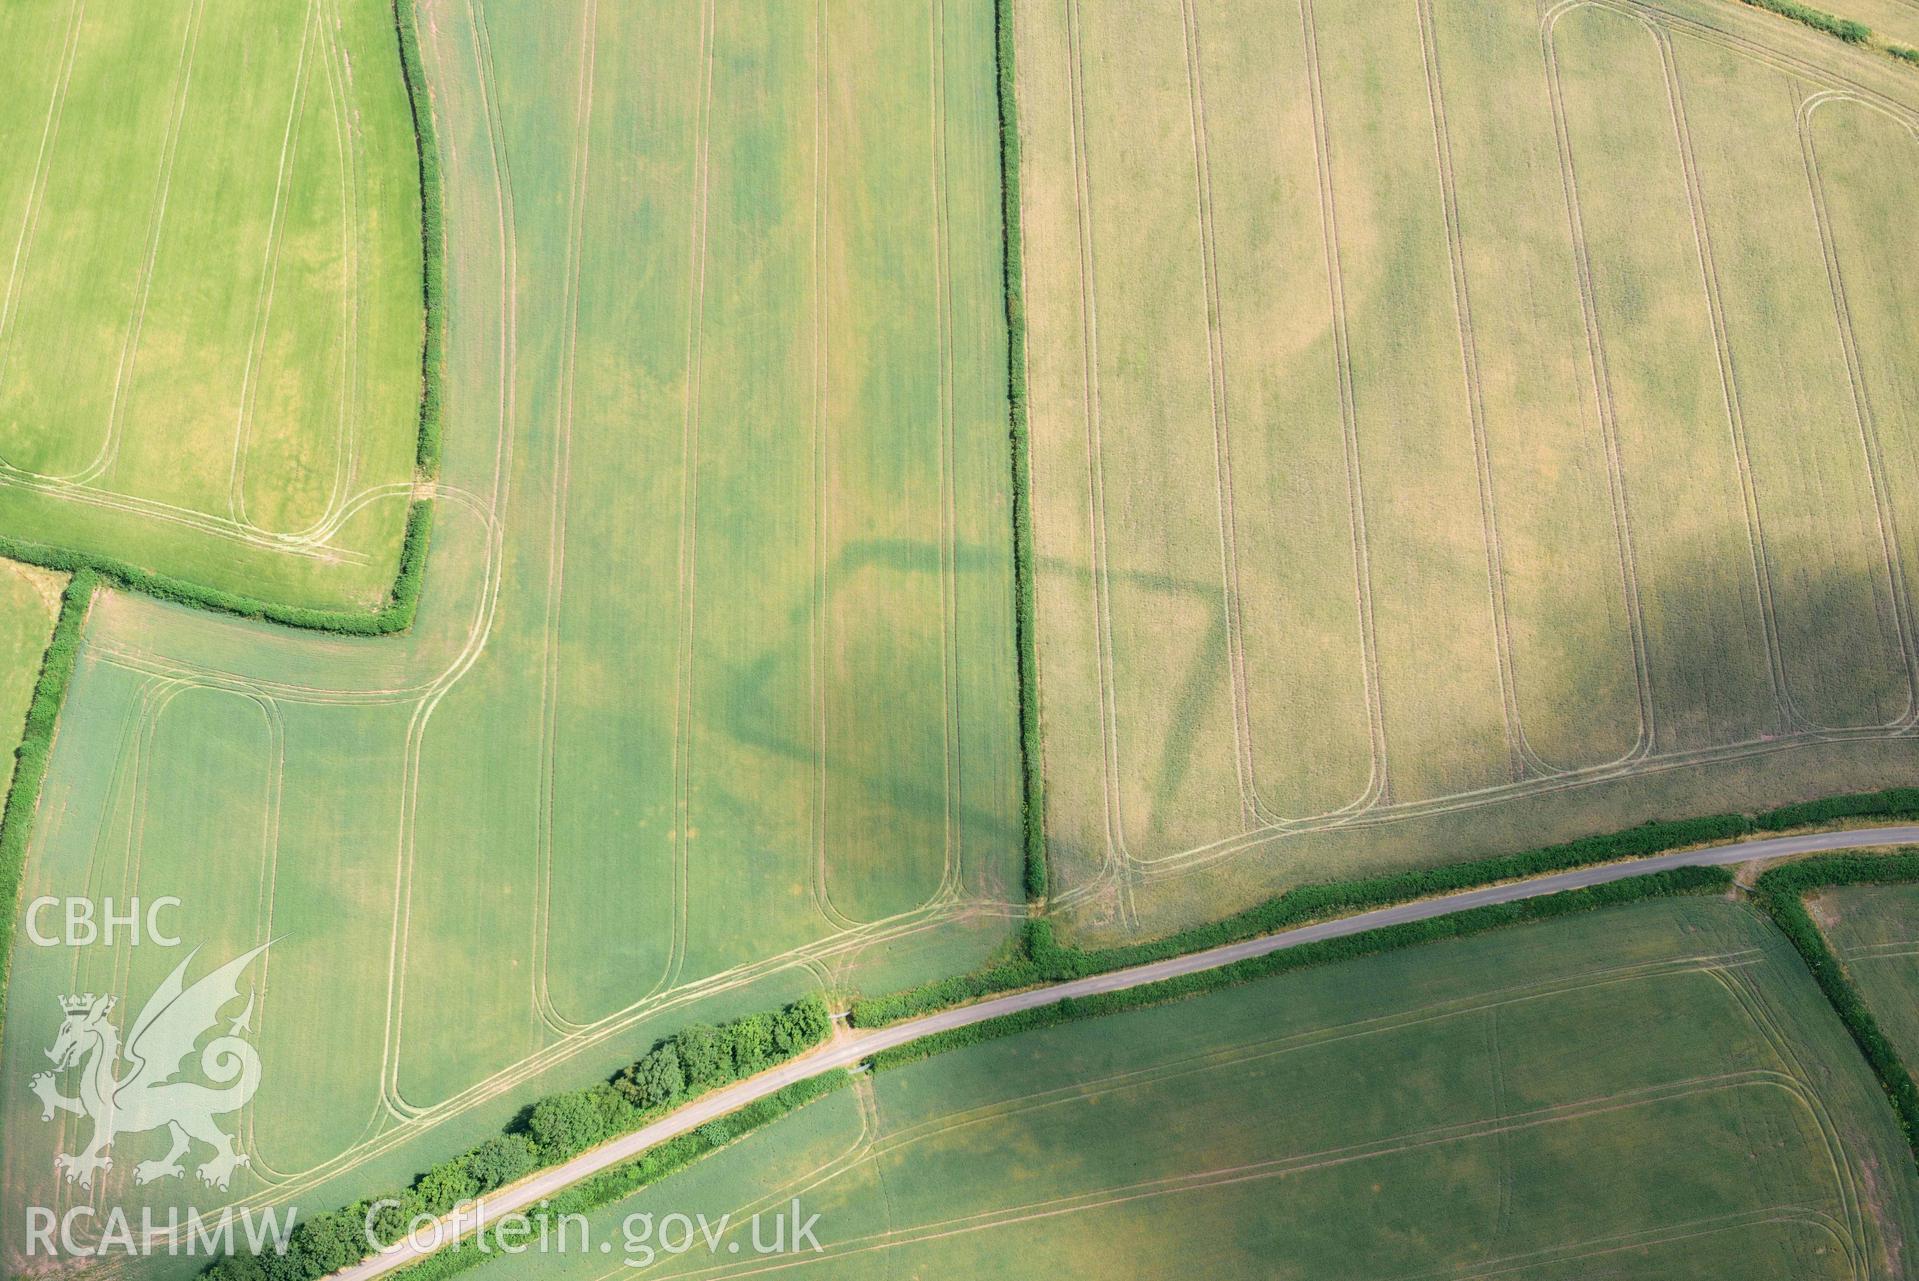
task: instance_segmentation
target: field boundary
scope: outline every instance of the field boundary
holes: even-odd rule
[[[705,1125],[652,1147],[636,1159],[592,1175],[545,1202],[526,1219],[536,1225],[591,1211],[625,1198],[802,1107],[854,1083],[856,1078],[844,1069],[835,1069],[794,1083]],[[517,1229],[502,1225],[487,1234],[484,1245],[479,1237],[466,1238],[395,1273],[405,1281],[433,1281],[458,1274],[491,1261],[495,1253],[503,1253],[504,1233],[510,1229],[516,1237],[524,1237]]]
[[[443,184],[431,101],[418,44],[417,19],[414,0],[391,0],[402,74],[413,124],[421,210],[422,288],[424,319],[421,352],[421,382],[416,467],[423,479],[438,478],[441,457],[444,354],[444,257]]]
[[[432,500],[421,498],[409,502],[397,573],[385,603],[374,611],[337,610],[283,604],[209,586],[139,566],[116,557],[0,535],[0,556],[54,571],[92,574],[105,585],[202,610],[275,623],[292,628],[346,635],[386,635],[406,631],[413,622],[422,588],[433,515]]]
[[[1659,897],[1724,893],[1734,888],[1734,873],[1723,867],[1690,866],[1671,869],[1536,897],[1480,906],[1277,950],[1221,966],[1129,988],[1082,997],[1074,997],[923,1037],[876,1053],[868,1062],[875,1072],[907,1065],[938,1053],[1026,1031],[1182,999],[1295,970],[1368,957],[1407,948]]]
[[[68,581],[29,704],[23,735],[15,754],[14,771],[0,817],[0,904],[5,904],[5,916],[0,918],[0,1032],[4,1029],[14,928],[24,887],[26,851],[61,709],[75,668],[82,628],[100,576],[83,568]]]
[[[1786,18],[1854,46],[1878,50],[1907,64],[1919,65],[1919,49],[1880,39],[1867,24],[1800,3],[1796,0],[1737,0],[1742,4]]]
[[[1806,909],[1805,897],[1814,891],[1847,886],[1919,882],[1919,853],[1884,854],[1830,854],[1799,861],[1767,871],[1755,882],[1754,897],[1799,954],[1838,1018],[1845,1026],[1887,1096],[1916,1161],[1919,1165],[1919,1088],[1910,1069],[1883,1030],[1824,933]]]
[[[1002,282],[1007,330],[1008,423],[1011,460],[1015,644],[1022,788],[1023,886],[1028,903],[1043,903],[1049,892],[1036,628],[1035,537],[1032,518],[1026,371],[1026,341],[1019,133],[1013,0],[995,0],[995,46],[1002,217]]]
[[[1291,889],[1232,916],[1146,942],[1101,949],[1084,949],[1057,941],[1051,920],[1029,919],[1012,955],[973,972],[933,981],[895,993],[853,999],[850,1016],[854,1027],[871,1028],[974,1001],[990,995],[1120,969],[1269,934],[1306,923],[1443,894],[1589,866],[1732,841],[1757,833],[1781,833],[1859,818],[1919,817],[1919,787],[1836,796],[1751,814],[1732,813],[1677,820],[1654,820],[1631,828],[1516,853],[1367,878],[1310,884]]]
[[[585,1211],[617,1199],[764,1124],[851,1081],[853,1071],[887,1071],[940,1053],[1027,1030],[1159,1004],[1285,972],[1659,897],[1726,894],[1735,887],[1734,875],[1724,866],[1687,865],[1614,878],[1610,881],[1469,906],[1318,938],[1280,941],[1264,952],[1235,957],[1207,957],[1196,970],[1065,982],[1048,990],[1003,997],[994,1005],[1009,1008],[1003,1015],[966,1010],[936,1017],[948,1026],[915,1034],[913,1027],[861,1033],[850,1045],[837,1038],[794,1060],[727,1110],[692,1116],[666,1115],[648,1129],[671,1126],[649,1146],[635,1147],[643,1132],[588,1151],[511,1186],[492,1205],[465,1206],[438,1220],[430,1238],[366,1260],[337,1274],[344,1281],[395,1273],[412,1281],[447,1276],[487,1260],[491,1252],[476,1233],[493,1239],[516,1215],[536,1224],[557,1213]],[[524,1240],[525,1229],[509,1228]]]

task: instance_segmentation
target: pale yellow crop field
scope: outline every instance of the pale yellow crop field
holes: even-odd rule
[[[1919,79],[1903,66],[1739,5],[1349,0],[1070,0],[1017,5],[1028,338],[1048,840],[1056,901],[1093,932],[1147,932],[1210,917],[1297,881],[1456,858],[1691,812],[1781,801],[1904,781],[1914,763],[1919,475],[1919,288],[1902,265],[1919,178]]]

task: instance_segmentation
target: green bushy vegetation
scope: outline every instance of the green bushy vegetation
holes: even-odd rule
[[[1020,161],[1012,0],[995,0],[995,41],[1002,217],[1002,279],[1008,340],[1008,404],[1012,477],[1015,645],[1018,670],[1019,726],[1022,773],[1022,803],[1024,890],[1028,901],[1042,901],[1048,892],[1042,750],[1037,655],[1035,563],[1025,351],[1026,337],[1020,209]]]
[[[410,503],[396,578],[385,603],[377,612],[363,612],[282,605],[191,582],[115,558],[0,536],[0,555],[52,570],[80,575],[86,573],[111,586],[178,604],[305,629],[352,635],[384,635],[406,630],[413,621],[423,583],[432,525],[432,504],[424,499]]]
[[[1919,1090],[1911,1073],[1804,905],[1805,896],[1812,891],[1841,886],[1919,881],[1919,852],[1893,855],[1834,854],[1789,863],[1764,873],[1755,884],[1755,897],[1795,948],[1886,1092],[1908,1142],[1919,1162]]]
[[[1906,62],[1919,65],[1919,49],[1908,46],[1894,44],[1887,46],[1887,52],[1892,56]]]
[[[422,345],[422,376],[419,429],[416,460],[420,473],[430,477],[438,474],[440,460],[444,322],[442,313],[444,286],[444,237],[442,211],[442,183],[435,130],[419,51],[414,0],[393,0],[393,12],[400,49],[400,60],[414,128],[421,200],[422,276],[425,321]]]
[[[941,1052],[1029,1030],[1164,1002],[1295,970],[1363,957],[1440,940],[1464,937],[1507,926],[1536,922],[1665,895],[1723,893],[1735,883],[1730,870],[1713,867],[1686,867],[1515,902],[1495,904],[1289,948],[1212,969],[1115,992],[1068,999],[914,1040],[874,1056],[873,1071],[898,1067]]]
[[[851,1083],[853,1078],[841,1069],[793,1083],[726,1116],[647,1150],[635,1161],[610,1168],[566,1189],[526,1216],[537,1234],[539,1224],[567,1215],[583,1214],[623,1199],[725,1145]],[[503,1243],[497,1228],[483,1239],[468,1238],[398,1272],[403,1281],[437,1281],[483,1264],[501,1253]]]
[[[1786,17],[1850,43],[1865,44],[1870,42],[1872,33],[1868,26],[1791,0],[1742,0],[1746,4]]]
[[[719,1026],[694,1024],[664,1039],[611,1080],[545,1097],[527,1107],[506,1131],[422,1173],[407,1187],[304,1219],[294,1230],[286,1255],[232,1255],[214,1262],[203,1274],[218,1281],[313,1281],[370,1254],[364,1226],[371,1211],[374,1236],[385,1245],[401,1239],[417,1215],[443,1216],[462,1203],[636,1129],[700,1095],[773,1066],[825,1040],[832,1016],[818,995],[809,995],[776,1011],[751,1014]],[[589,1179],[550,1204],[546,1212],[589,1191],[612,1200],[834,1087],[817,1079],[790,1088],[648,1151],[641,1159]],[[436,1257],[428,1267],[469,1254],[462,1248]],[[474,1248],[466,1267],[486,1256]]]
[[[1013,989],[1132,966],[1221,945],[1323,919],[1495,883],[1796,828],[1856,819],[1919,816],[1919,787],[1837,796],[1754,814],[1725,814],[1678,820],[1655,820],[1624,830],[1512,854],[1363,879],[1301,886],[1233,916],[1146,943],[1091,951],[1058,944],[1049,921],[1029,921],[1017,955],[973,973],[934,981],[902,992],[855,1000],[851,1017],[856,1027],[876,1026]]]
[[[822,1041],[830,1030],[830,1014],[818,997],[809,997],[774,1014],[756,1013],[717,1027],[697,1023],[662,1041],[615,1077],[612,1086],[629,1103],[642,1110],[664,1110],[706,1090],[753,1075]]]
[[[76,662],[87,609],[100,576],[83,568],[70,579],[63,594],[59,614],[35,684],[11,782],[0,817],[0,904],[5,908],[0,920],[0,1026],[4,1025],[5,1004],[14,924],[18,916],[26,856],[35,809],[48,762],[58,718]]]

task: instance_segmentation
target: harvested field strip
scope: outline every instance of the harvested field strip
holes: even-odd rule
[[[1102,431],[1089,463],[1100,473],[1105,549],[1104,619],[1113,687],[1142,694],[1118,699],[1111,724],[1117,759],[1114,802],[1126,837],[1149,847],[1207,839],[1241,817],[1243,805],[1230,673],[1229,617],[1222,589],[1220,498],[1192,89],[1181,11],[1167,3],[1120,25],[1108,20],[1103,6],[1084,5],[1073,56],[1081,81],[1080,120],[1105,120],[1121,113],[1140,121],[1138,146],[1116,147],[1109,130],[1088,132],[1081,157],[1090,241],[1088,289],[1101,331],[1093,377],[1099,381],[1099,418],[1122,430]],[[1127,377],[1149,352],[1153,378]],[[1159,589],[1140,576],[1149,573],[1168,584]]]
[[[1547,37],[1592,277],[1644,585],[1650,670],[1660,751],[1744,739],[1773,728],[1780,714],[1741,495],[1745,487],[1731,430],[1700,428],[1696,444],[1672,428],[1678,423],[1726,424],[1730,412],[1704,290],[1698,241],[1667,96],[1659,37],[1642,22],[1609,10],[1579,6],[1557,16]]]
[[[1804,87],[1717,45],[1681,38],[1671,42],[1678,94],[1674,109],[1685,111],[1724,312],[1728,346],[1763,533],[1787,688],[1794,711],[1814,726],[1876,725],[1900,721],[1912,709],[1901,582],[1893,583],[1874,470],[1868,459],[1801,153],[1797,114]]]
[[[1802,105],[1799,125],[1807,166],[1817,200],[1832,285],[1851,345],[1859,403],[1880,463],[1879,479],[1890,502],[1889,528],[1905,601],[1911,602],[1919,588],[1919,436],[1919,360],[1908,337],[1919,323],[1919,289],[1897,265],[1902,251],[1885,240],[1879,230],[1919,202],[1919,149],[1911,118],[1894,119],[1881,108],[1850,98],[1819,94]]]
[[[1643,680],[1637,580],[1607,388],[1594,371],[1597,331],[1586,319],[1545,66],[1537,52],[1538,32],[1495,8],[1440,2],[1429,9],[1436,99],[1445,103],[1460,254],[1471,297],[1472,331],[1491,488],[1497,507],[1503,596],[1517,714],[1529,753],[1550,771],[1610,762],[1650,746],[1653,707]],[[1562,692],[1580,686],[1576,704]]]
[[[127,357],[143,303],[202,17],[200,3],[142,8],[133,19],[99,7],[82,18],[71,49],[72,69],[58,81],[50,103],[41,184],[22,206],[8,212],[15,231],[0,338],[0,420],[9,423],[6,466],[40,477],[82,477],[95,473],[110,455]],[[108,323],[80,328],[60,321],[58,302],[85,292]],[[165,104],[162,111],[145,110],[146,103]]]
[[[952,441],[954,406],[949,333],[953,309],[944,146],[948,100],[945,5],[935,0],[905,10],[853,3],[827,5],[819,226],[821,273],[809,286],[821,290],[821,396],[823,608],[821,667],[824,899],[848,921],[870,920],[912,908],[939,890],[954,854],[954,676],[947,602],[953,572]],[[966,64],[988,57],[979,23],[960,25]],[[881,615],[890,620],[884,634],[870,626]]]
[[[1344,0],[1317,1],[1318,71],[1324,85],[1359,438],[1392,800],[1414,801],[1510,780],[1520,773],[1517,730],[1506,715],[1489,577],[1494,552],[1482,504],[1445,218],[1419,27],[1410,14],[1378,24]],[[1401,87],[1389,95],[1369,90],[1379,77]]]
[[[1230,443],[1238,646],[1243,653],[1255,799],[1264,815],[1277,818],[1336,810],[1363,800],[1376,782],[1358,595],[1355,541],[1329,271],[1332,231],[1322,217],[1316,134],[1306,67],[1304,26],[1278,9],[1262,40],[1234,39],[1231,16],[1212,0],[1196,5],[1201,75],[1218,101],[1233,105],[1210,115],[1210,187],[1216,207],[1239,210],[1255,199],[1274,206],[1270,219],[1211,218]],[[1296,744],[1309,733],[1323,746],[1322,768],[1306,774],[1297,768]]]
[[[64,582],[35,568],[8,564],[0,583],[0,599],[6,604],[0,631],[0,651],[7,655],[0,670],[0,715],[19,727],[10,740],[13,748],[5,769],[7,781],[4,807],[0,807],[0,903],[18,904],[23,889],[28,841],[59,713],[73,669],[74,653],[94,585],[92,577]],[[0,1029],[4,1029],[16,912],[9,909],[0,928]]]
[[[36,682],[60,609],[64,582],[57,576],[33,567],[0,561],[0,754],[0,795],[11,786],[17,761],[7,745],[19,746],[35,691]]]
[[[1064,24],[1039,18],[1030,4],[1015,3],[1012,10],[1018,81],[1023,302],[1027,320],[1025,360],[1034,548],[1035,647],[1047,805],[1045,819],[1049,881],[1054,892],[1099,874],[1111,859],[1107,712],[1103,676],[1106,660],[1097,602],[1101,590],[1093,571],[1098,525],[1092,517],[1094,472],[1090,464],[1095,382],[1088,375],[1094,317],[1085,305],[1077,133],[1071,125],[1075,75]],[[1067,643],[1054,640],[1055,629],[1071,629]],[[1043,128],[1036,121],[1070,122]]]
[[[675,707],[680,617],[691,605],[691,585],[678,580],[688,414],[681,398],[648,394],[686,385],[696,218],[700,216],[701,126],[707,107],[710,30],[702,7],[691,8],[670,23],[614,5],[595,5],[575,72],[578,148],[571,161],[566,317],[559,392],[554,522],[546,584],[548,681],[541,835],[547,858],[540,887],[549,904],[540,932],[547,1006],[569,1024],[591,1022],[665,979],[681,932],[674,785],[679,738]],[[615,274],[587,268],[594,246],[643,241],[658,263],[655,289],[639,293]],[[630,102],[617,90],[623,84],[665,82],[674,67],[695,67],[678,92]],[[657,140],[657,156],[623,156],[621,138],[633,128]],[[621,654],[621,698],[606,699],[610,653]],[[636,456],[659,461],[634,473],[620,464]]]
[[[282,163],[277,234],[261,293],[252,360],[240,407],[229,492],[229,511],[244,523],[282,534],[320,528],[345,501],[363,390],[358,358],[359,190],[363,157],[358,122],[347,117],[348,88],[332,29],[332,5],[323,5],[317,15],[319,48],[308,54]],[[302,326],[318,329],[317,352],[301,350]],[[287,483],[288,476],[325,478],[324,487]],[[331,423],[323,407],[335,404]]]
[[[1002,174],[997,40],[1013,40],[1012,0],[988,6],[942,4],[944,107],[941,149],[944,199],[950,408],[948,488],[953,546],[948,551],[947,652],[952,684],[948,792],[953,840],[948,886],[1014,903],[1030,897],[1029,866],[1044,866],[1037,677],[1032,665],[1030,488],[1016,474],[1015,449],[1023,468],[1028,447],[1022,433],[1009,430],[1009,410],[1015,394],[1023,400],[1023,353],[1011,350],[1007,306],[1007,201],[1018,199],[1018,183]],[[1006,82],[1005,127],[1014,128],[1011,78]],[[1022,718],[1031,715],[1031,742],[1022,732]],[[1033,792],[1028,792],[1027,753],[1030,748]],[[1033,827],[1030,844],[1025,830],[1030,806]]]

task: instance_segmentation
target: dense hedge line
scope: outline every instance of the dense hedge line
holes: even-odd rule
[[[853,1079],[845,1070],[835,1070],[818,1076],[806,1078],[686,1134],[652,1147],[635,1161],[606,1170],[569,1187],[526,1215],[529,1223],[536,1226],[564,1215],[585,1214],[624,1198],[741,1137],[851,1083]],[[498,1231],[488,1232],[486,1243],[470,1237],[396,1273],[400,1281],[438,1281],[499,1257],[502,1252]]]
[[[1726,892],[1735,881],[1728,868],[1686,867],[1540,897],[1491,905],[1288,948],[1224,966],[1134,988],[1067,1000],[921,1038],[878,1054],[871,1061],[874,1071],[895,1068],[945,1051],[1029,1030],[1136,1008],[1211,991],[1284,972],[1364,957],[1435,941],[1469,936],[1508,926],[1545,920],[1660,896]]]
[[[1032,522],[1026,367],[1026,323],[1024,309],[1020,169],[1012,0],[995,0],[995,44],[1002,210],[1002,278],[1008,341],[1009,434],[1011,451],[1015,629],[1022,778],[1022,812],[1025,895],[1029,902],[1043,901],[1049,888],[1045,840],[1043,765],[1037,655],[1034,529]]]
[[[26,854],[37,800],[43,782],[58,718],[75,666],[87,608],[100,579],[93,571],[82,569],[69,580],[62,597],[61,605],[30,701],[22,737],[16,752],[13,774],[0,817],[0,917],[0,1027],[3,1023],[14,924],[19,916]]]
[[[0,556],[75,575],[88,571],[108,585],[179,604],[304,629],[356,635],[381,635],[403,631],[412,624],[422,586],[432,523],[432,504],[418,499],[409,505],[396,579],[382,608],[373,612],[322,609],[276,604],[143,568],[113,557],[0,535]]]
[[[1786,17],[1850,43],[1859,44],[1871,43],[1872,30],[1864,24],[1837,16],[1792,0],[1742,0],[1746,4]]]
[[[443,187],[432,111],[418,45],[417,19],[413,0],[393,0],[392,9],[400,51],[401,67],[412,118],[421,202],[422,286],[425,322],[422,341],[420,415],[415,465],[427,477],[438,475],[440,462],[444,323],[443,313],[444,273]]]
[[[826,1039],[832,1016],[818,995],[809,995],[775,1012],[749,1015],[720,1026],[693,1025],[663,1040],[611,1080],[545,1097],[523,1110],[506,1131],[420,1174],[409,1187],[361,1200],[343,1208],[302,1219],[294,1229],[286,1254],[232,1255],[213,1262],[203,1274],[218,1281],[314,1281],[371,1254],[364,1228],[372,1211],[375,1236],[385,1245],[402,1238],[417,1215],[442,1216],[461,1204],[636,1129],[704,1093],[777,1064]],[[750,1107],[654,1149],[635,1162],[580,1185],[585,1188],[625,1171],[645,1169],[649,1179],[729,1140],[743,1126]],[[652,1089],[654,1082],[671,1082],[671,1088]],[[781,1109],[763,1109],[768,1120]]]
[[[1919,1091],[1911,1073],[1848,976],[1843,965],[1805,907],[1804,897],[1814,890],[1849,885],[1919,881],[1919,853],[1893,855],[1844,854],[1820,856],[1783,865],[1760,876],[1755,884],[1755,897],[1794,946],[1877,1077],[1889,1099],[1911,1149],[1919,1162]]]
[[[1270,933],[1313,921],[1489,884],[1801,827],[1855,818],[1919,817],[1919,787],[1833,797],[1750,815],[1731,814],[1653,821],[1628,829],[1518,853],[1357,880],[1306,885],[1281,894],[1234,916],[1147,943],[1090,951],[1057,944],[1049,921],[1028,921],[1015,956],[972,973],[938,980],[898,993],[855,1000],[850,1015],[855,1026],[872,1027],[1009,990],[1141,964]]]
[[[1887,52],[1892,56],[1908,63],[1919,64],[1919,49],[1907,46],[1894,44],[1887,46]]]

